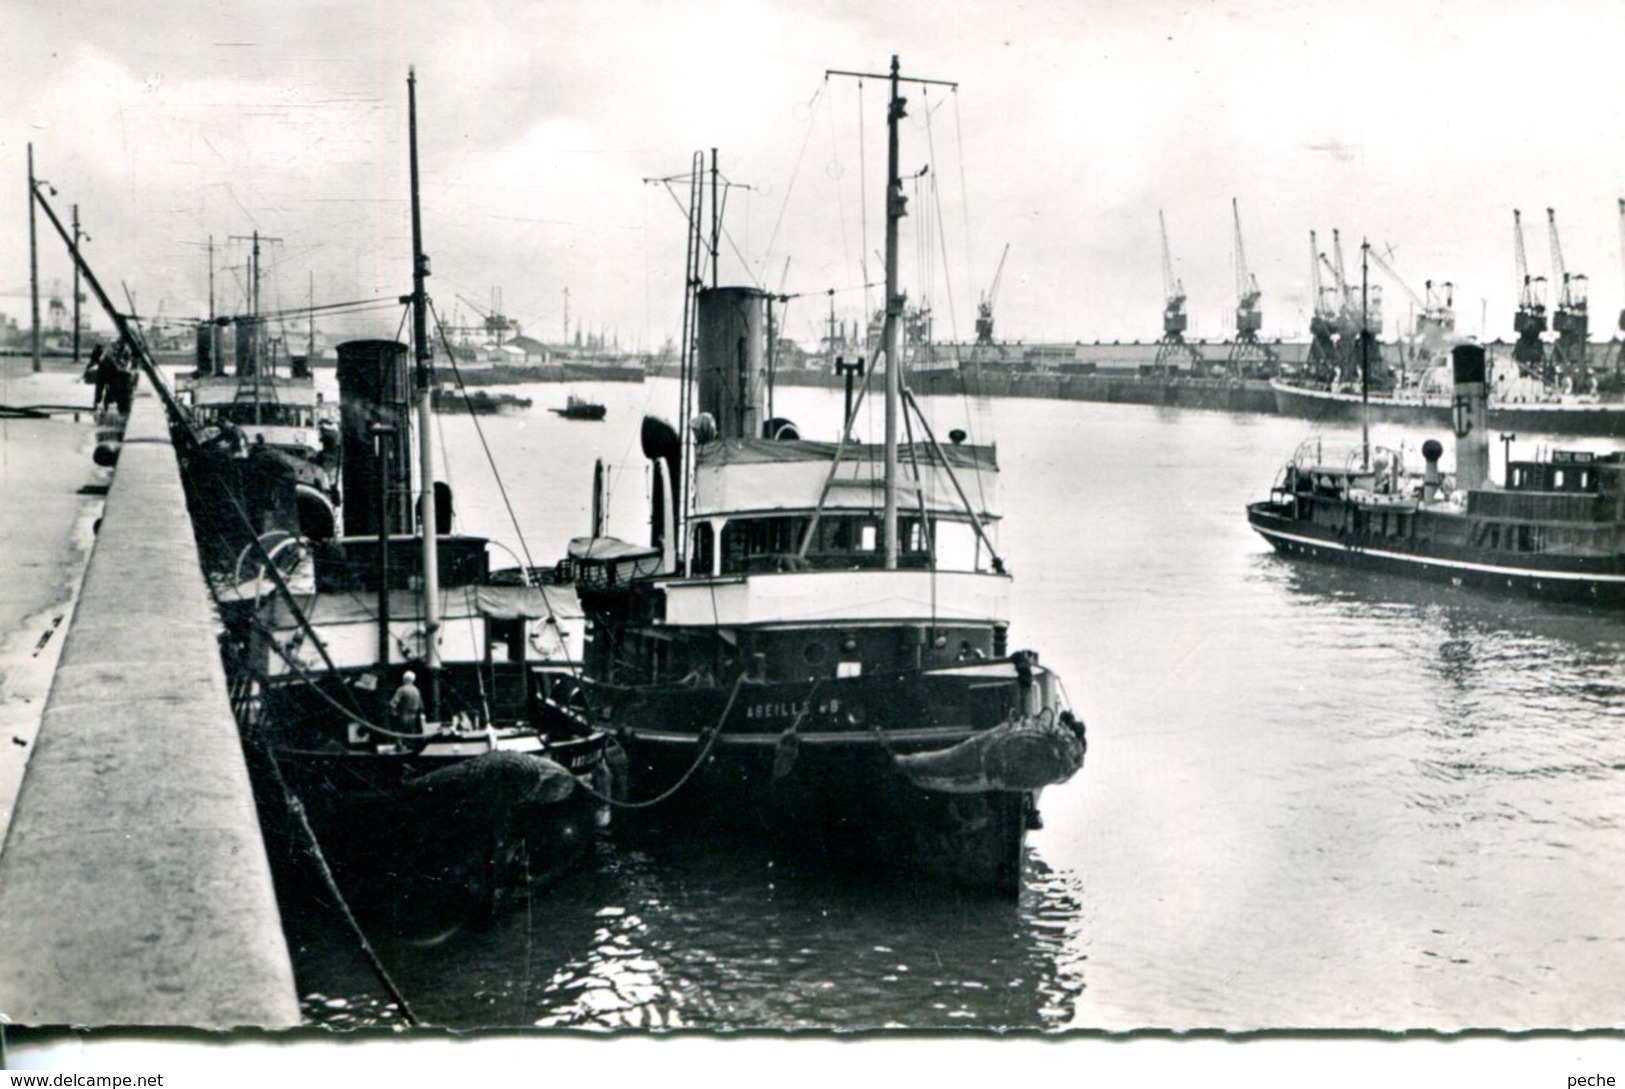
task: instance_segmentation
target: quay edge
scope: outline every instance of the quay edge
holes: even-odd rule
[[[287,1027],[300,1023],[295,982],[216,640],[218,624],[203,579],[162,405],[149,394],[136,399],[100,527],[0,859],[0,931],[7,947],[0,968],[0,1020],[24,1026]]]

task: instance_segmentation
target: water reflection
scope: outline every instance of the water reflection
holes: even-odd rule
[[[608,844],[598,866],[487,923],[468,926],[430,946],[382,937],[378,950],[420,1019],[456,1028],[528,1026],[601,1029],[721,1029],[1054,1028],[1066,1024],[1084,987],[1084,956],[1077,932],[1082,895],[1078,879],[1030,856],[1028,883],[1018,904],[964,894],[902,876],[853,875],[731,846],[679,839],[638,846]],[[401,1016],[332,922],[304,913],[295,957],[307,1018],[336,1028],[399,1023]]]
[[[1309,607],[1340,603],[1354,610],[1354,616],[1374,616],[1390,613],[1433,617],[1466,630],[1509,630],[1570,640],[1582,645],[1601,647],[1616,654],[1625,648],[1625,619],[1615,611],[1575,603],[1551,602],[1504,596],[1472,587],[1454,587],[1430,581],[1318,562],[1295,561],[1267,551],[1253,555],[1250,576],[1261,582],[1280,587],[1300,604]]]

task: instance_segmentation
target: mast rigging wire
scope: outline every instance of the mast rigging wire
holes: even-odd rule
[[[871,283],[867,268],[869,248],[867,241],[868,214],[867,207],[867,177],[865,123],[863,107],[863,81],[860,77],[857,81],[858,129],[860,166],[859,177],[861,242],[860,255],[860,273],[862,281],[866,286]],[[870,339],[869,317],[873,310],[870,295],[866,290],[864,300],[863,322],[866,353],[872,363],[874,356],[873,345]]]
[[[947,249],[947,235],[943,219],[941,203],[937,190],[936,179],[940,174],[934,142],[934,132],[931,122],[933,111],[927,103],[925,122],[929,160],[932,167],[931,178],[932,202],[936,217],[936,225],[942,260],[942,273],[944,280],[950,319],[949,337],[957,343],[958,337],[957,314]],[[962,192],[961,201],[962,209],[969,203]],[[929,95],[927,87],[921,95]],[[957,100],[957,87],[954,94]]]
[[[789,182],[786,187],[783,201],[758,267],[757,279],[761,280],[772,254],[809,145],[816,126],[817,114],[815,108],[830,78],[826,75],[823,83],[815,92],[808,104],[809,117],[807,126]]]
[[[477,416],[470,410],[470,417],[483,451],[492,470],[498,489],[524,556],[526,566],[525,579],[528,586],[530,580],[530,570],[535,566],[514,508]],[[459,390],[467,404],[467,390],[447,337],[445,327],[431,298],[428,304]],[[550,615],[552,610],[549,604]]]

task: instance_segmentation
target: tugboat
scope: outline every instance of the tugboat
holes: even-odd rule
[[[431,398],[434,385],[417,202],[415,88],[410,77],[416,368],[408,368],[407,346],[395,341],[352,341],[338,346],[347,533],[274,557],[263,547],[254,577],[221,603],[233,700],[265,798],[288,795],[293,835],[302,822],[357,887],[393,900],[415,893],[419,903],[492,906],[516,889],[536,888],[587,856],[609,815],[601,800],[610,789],[605,736],[584,719],[571,697],[585,627],[573,592],[531,569],[491,572],[486,539],[452,533],[449,487],[435,481]],[[413,496],[412,417],[416,413],[421,491]]]
[[[1505,484],[1496,487],[1489,478],[1489,434],[1486,425],[1486,361],[1483,346],[1462,343],[1452,349],[1453,396],[1451,411],[1458,463],[1453,477],[1440,472],[1443,445],[1431,438],[1421,446],[1426,468],[1418,475],[1397,452],[1364,447],[1346,460],[1326,459],[1319,443],[1305,443],[1288,463],[1268,499],[1248,506],[1248,522],[1282,555],[1315,559],[1509,593],[1617,607],[1625,602],[1625,455],[1559,450],[1540,460],[1507,460]]]
[[[1037,797],[1044,787],[1070,779],[1085,759],[1084,725],[1063,705],[1058,678],[1031,652],[1010,649],[1010,576],[993,542],[998,469],[994,447],[962,441],[940,444],[902,380],[898,347],[904,299],[897,286],[897,227],[904,205],[897,174],[898,66],[892,58],[884,353],[886,438],[880,445],[853,442],[851,404],[840,433],[823,442],[803,438],[793,422],[773,416],[768,400],[769,295],[753,287],[691,288],[698,356],[683,360],[683,403],[697,373],[697,412],[684,433],[651,416],[642,423],[642,450],[653,466],[652,541],[643,546],[602,536],[602,502],[595,498],[594,534],[571,542],[566,562],[589,623],[582,700],[626,750],[627,800],[634,809],[685,828],[773,835],[790,846],[859,866],[905,869],[1013,898],[1022,886],[1025,832],[1038,826]],[[905,410],[921,441],[900,442],[898,425]],[[701,230],[697,204],[689,228]]]
[[[493,415],[513,410],[528,409],[533,404],[532,399],[518,395],[499,392],[493,393],[483,389],[463,391],[444,385],[437,385],[434,389],[431,408],[437,413],[460,412],[477,415]]]
[[[337,412],[324,401],[308,369],[293,362],[279,374],[273,351],[266,352],[261,318],[243,317],[198,326],[195,371],[177,379],[177,399],[188,412],[181,422],[192,438],[183,451],[188,500],[203,550],[204,565],[211,573],[241,579],[245,563],[253,559],[255,538],[276,532],[309,540],[325,540],[338,532],[341,497]],[[223,329],[233,328],[234,374],[225,370]]]
[[[588,401],[571,394],[567,399],[566,406],[551,408],[550,411],[567,419],[596,421],[604,419],[608,409],[602,404]]]

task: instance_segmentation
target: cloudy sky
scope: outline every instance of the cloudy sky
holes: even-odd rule
[[[842,321],[876,307],[884,156],[884,90],[875,80],[825,79],[826,68],[882,72],[895,52],[909,74],[958,83],[910,90],[901,165],[916,178],[901,251],[910,296],[931,299],[939,336],[964,335],[1009,246],[996,303],[999,335],[1028,341],[1157,337],[1163,289],[1157,212],[1163,211],[1196,336],[1224,337],[1235,295],[1232,197],[1239,202],[1248,264],[1263,286],[1266,335],[1297,337],[1306,326],[1311,228],[1327,250],[1335,226],[1356,279],[1359,239],[1368,237],[1418,293],[1426,280],[1453,281],[1462,331],[1506,336],[1515,300],[1512,208],[1524,209],[1531,270],[1550,269],[1545,207],[1556,207],[1568,269],[1590,275],[1595,337],[1608,336],[1625,297],[1617,198],[1625,194],[1625,71],[1617,61],[1625,8],[1610,2],[1489,0],[1199,3],[1120,0],[769,2],[765,0],[486,0],[344,3],[316,0],[8,0],[0,9],[0,154],[17,187],[0,235],[0,312],[27,320],[26,144],[62,215],[78,203],[91,263],[118,299],[127,286],[142,313],[197,317],[208,310],[207,239],[215,239],[219,310],[241,309],[248,234],[266,235],[264,307],[367,298],[392,299],[409,289],[406,72],[417,68],[425,244],[437,306],[447,319],[500,302],[533,336],[559,337],[567,288],[571,322],[633,346],[658,346],[680,324],[683,224],[671,191],[645,180],[686,172],[695,150],[717,148],[730,189],[720,277],[794,294],[787,331],[811,341],[833,298]],[[67,283],[71,266],[42,217],[41,278],[46,288]],[[1409,304],[1389,285],[1390,330]],[[398,316],[381,310],[367,331],[391,333]]]

